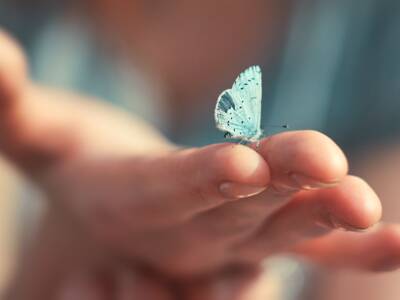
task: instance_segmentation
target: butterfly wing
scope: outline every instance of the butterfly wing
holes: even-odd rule
[[[262,93],[262,75],[261,70],[259,66],[251,66],[239,75],[235,81],[233,85],[232,90],[236,91],[239,95],[242,100],[244,105],[244,109],[247,115],[251,117],[252,123],[254,125],[255,129],[259,130],[261,123],[261,115]]]
[[[261,112],[261,70],[257,65],[249,68],[240,74],[233,85],[232,89],[225,90],[218,98],[215,110],[215,119],[217,126],[220,130],[228,132],[234,138],[239,138],[250,141],[257,140],[261,134],[260,124]]]
[[[239,108],[239,99],[234,98],[238,96],[230,89],[228,89],[221,93],[221,95],[219,96],[215,110],[215,119],[217,128],[223,131],[230,133],[232,138],[245,138],[249,134],[246,129],[244,125],[246,116],[243,110]]]

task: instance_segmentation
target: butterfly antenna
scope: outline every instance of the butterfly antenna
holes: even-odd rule
[[[287,129],[290,128],[288,124],[286,123],[287,124],[279,125],[267,125],[267,127],[279,128],[283,128]]]

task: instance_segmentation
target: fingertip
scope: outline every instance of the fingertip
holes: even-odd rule
[[[379,222],[382,216],[382,206],[380,200],[378,196],[372,188],[362,179],[358,177],[354,176],[349,176],[345,184],[347,184],[349,189],[353,188],[357,190],[354,193],[355,196],[353,201],[354,207],[353,207],[355,212],[358,212],[356,221],[363,228],[367,228]]]
[[[335,142],[325,135],[319,132],[311,130],[305,130],[303,131],[293,131],[281,133],[264,139],[260,144],[260,153],[267,161],[271,168],[273,173],[278,177],[287,174],[298,174],[306,178],[310,178],[314,182],[326,183],[328,184],[340,181],[348,173],[348,162],[343,152]]]
[[[219,181],[227,181],[255,186],[265,187],[268,185],[270,177],[270,173],[268,165],[262,156],[252,149],[246,146],[233,144],[224,144],[216,150],[213,162],[217,169],[217,176],[219,177]]]
[[[380,237],[382,240],[381,244],[384,245],[386,249],[392,249],[392,251],[400,255],[400,225],[396,224],[389,224],[388,225],[384,225],[381,229],[377,231],[377,233]]]
[[[366,229],[379,222],[382,214],[382,207],[379,198],[370,186],[363,179],[353,176],[347,176],[336,188],[328,190],[321,190],[321,197],[325,196],[328,201],[332,214],[342,223],[343,227],[352,230]]]
[[[368,242],[367,246],[374,250],[375,255],[372,256],[371,261],[367,265],[367,269],[375,272],[379,272],[392,271],[400,268],[400,226],[397,224],[384,224],[378,228]]]

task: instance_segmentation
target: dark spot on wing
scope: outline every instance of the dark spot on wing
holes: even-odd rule
[[[233,100],[231,96],[228,92],[225,92],[221,97],[221,98],[218,104],[218,108],[226,113],[228,110],[232,108],[235,109],[235,105]]]

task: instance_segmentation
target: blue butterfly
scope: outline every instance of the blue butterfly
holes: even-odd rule
[[[225,137],[237,139],[248,142],[254,142],[259,141],[263,133],[260,126],[261,120],[262,85],[261,76],[261,70],[259,66],[251,66],[239,75],[235,81],[231,89],[224,90],[218,98],[215,109],[215,120],[217,128],[225,132]]]

